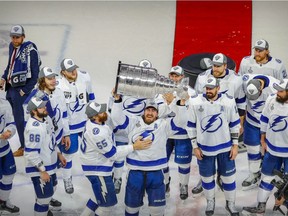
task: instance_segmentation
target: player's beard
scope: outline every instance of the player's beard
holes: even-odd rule
[[[207,98],[209,99],[213,99],[216,95],[218,93],[214,93],[211,92],[207,93],[206,94]]]
[[[146,124],[150,124],[157,120],[157,117],[155,117],[149,114],[150,115],[147,115],[143,116],[143,119]]]
[[[288,101],[288,95],[287,93],[285,97],[281,97],[277,95],[276,97],[276,101],[283,104],[284,103]]]
[[[98,121],[103,123],[107,121],[108,117],[108,115],[106,112],[102,113],[101,117],[99,114],[98,117]]]
[[[41,113],[37,110],[36,109],[37,115],[38,117],[43,118],[48,116],[48,112],[46,111],[45,111]]]

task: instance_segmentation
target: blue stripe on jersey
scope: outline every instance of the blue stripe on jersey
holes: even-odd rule
[[[164,158],[152,161],[141,161],[129,158],[126,159],[126,162],[131,165],[143,167],[146,166],[156,166],[161,165],[167,163],[167,159],[166,157]]]
[[[4,147],[0,148],[0,153],[5,151],[9,148],[9,144],[5,145]]]
[[[67,118],[68,116],[68,114],[66,110],[64,113],[63,111],[62,118]]]
[[[260,118],[261,121],[265,123],[268,123],[269,121],[269,119],[265,116],[262,114]]]
[[[199,143],[197,143],[198,145],[203,151],[212,152],[218,151],[218,150],[227,148],[232,146],[232,144],[231,140],[225,143],[222,143],[218,145],[214,146],[209,146],[203,145]]]
[[[120,168],[124,166],[124,161],[118,162],[120,161],[115,161],[113,165],[115,168]]]
[[[260,124],[260,121],[256,118],[253,116],[247,111],[247,117],[253,121],[259,124]]]
[[[187,122],[187,126],[192,128],[196,128],[196,123],[189,121]]]
[[[125,122],[121,125],[119,125],[114,128],[113,133],[115,133],[119,130],[122,129],[126,129],[129,123],[129,118],[126,116]]]
[[[61,129],[61,130],[57,136],[56,137],[56,141],[57,141],[62,138],[63,133],[63,129]]]
[[[103,172],[112,172],[113,168],[113,166],[103,166],[87,165],[82,165],[82,169],[84,172],[87,171]]]
[[[14,122],[10,122],[6,124],[6,127],[10,125],[11,125],[11,124],[16,126],[16,123]]]
[[[29,148],[25,147],[24,151],[29,152],[38,151],[36,152],[40,153],[40,148],[35,149],[37,148]]]
[[[38,168],[34,167],[26,167],[26,173],[39,172]],[[48,171],[49,171],[53,170],[57,168],[57,161],[56,163],[51,165],[45,166],[45,170]]]
[[[240,119],[235,120],[237,121],[231,122],[229,124],[230,129],[231,128],[239,124],[240,124]]]
[[[184,128],[176,126],[174,122],[174,118],[173,120],[172,118],[170,122],[172,130],[178,133],[175,133],[175,135],[182,135],[187,134],[187,132]]]
[[[270,142],[269,142],[267,138],[265,139],[268,146],[271,150],[276,152],[283,153],[287,153],[288,152],[288,148],[286,147],[277,147]]]
[[[95,100],[95,97],[94,93],[90,93],[89,96],[89,101],[94,100]]]
[[[236,104],[240,104],[245,102],[246,100],[246,96],[245,96],[241,98],[236,98],[235,100]]]
[[[86,122],[87,121],[83,121],[83,122],[73,125],[69,125],[69,129],[72,130],[73,130],[84,127]]]
[[[106,154],[102,154],[107,158],[109,158],[115,155],[116,154],[116,150],[117,151],[115,146],[112,146],[111,150],[110,151],[105,153]]]

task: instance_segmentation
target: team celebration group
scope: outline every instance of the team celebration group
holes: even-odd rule
[[[203,61],[207,70],[198,75],[194,88],[189,86],[180,93],[176,91],[157,95],[153,98],[143,98],[118,94],[113,88],[107,103],[98,103],[95,98],[89,73],[80,69],[72,59],[66,58],[60,62],[60,74],[41,62],[37,47],[32,41],[25,41],[25,32],[22,25],[14,25],[10,31],[9,57],[7,66],[1,78],[0,87],[6,94],[6,99],[0,99],[0,214],[15,215],[20,214],[21,210],[9,200],[16,168],[14,157],[25,157],[25,172],[31,179],[35,193],[34,216],[52,216],[54,211],[61,211],[61,202],[52,197],[56,191],[57,180],[56,169],[62,174],[65,190],[69,194],[75,193],[72,178],[73,157],[79,153],[83,173],[91,183],[90,187],[93,195],[82,209],[81,216],[100,215],[113,215],[113,208],[117,203],[117,196],[122,190],[125,195],[125,216],[138,216],[145,195],[148,200],[149,214],[153,216],[165,216],[165,206],[170,194],[170,181],[177,181],[169,175],[169,159],[172,154],[178,167],[180,200],[188,199],[188,187],[191,165],[192,153],[196,158],[199,169],[200,180],[192,191],[193,197],[203,193],[207,201],[205,212],[207,216],[214,215],[216,184],[224,193],[226,202],[224,205],[228,215],[239,216],[241,211],[235,207],[236,197],[236,170],[235,159],[238,153],[238,137],[243,134],[243,141],[247,151],[249,175],[242,183],[242,190],[249,190],[258,186],[257,206],[243,207],[242,214],[247,215],[265,214],[266,203],[274,188],[275,174],[274,170],[278,170],[284,175],[288,173],[288,80],[286,70],[282,61],[270,55],[268,42],[263,39],[257,40],[253,47],[253,54],[243,58],[237,72],[227,68],[227,57],[221,53],[214,54],[213,58]],[[177,84],[184,82],[184,69],[177,65],[166,75]],[[21,145],[19,149],[13,153],[8,142],[17,131]],[[275,199],[275,206],[288,205],[288,191]],[[154,67],[149,60],[145,59],[139,62],[139,68],[144,71]],[[126,185],[122,185],[123,166],[127,166]]]

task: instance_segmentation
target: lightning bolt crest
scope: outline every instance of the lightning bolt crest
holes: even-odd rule
[[[129,104],[126,108],[125,106],[124,110],[129,109],[131,109],[136,107],[141,104],[143,100],[146,100],[144,99],[139,99],[132,101],[131,104]]]
[[[216,114],[210,117],[210,119],[209,119],[207,124],[204,128],[202,133],[203,133],[207,130],[212,126],[213,126],[213,124],[217,119],[218,117],[221,113],[217,114]]]
[[[256,110],[260,107],[266,102],[264,101],[259,101],[255,103],[251,108],[254,110]]]
[[[101,183],[101,193],[103,197],[104,200],[107,201],[106,198],[107,193],[108,193],[104,179],[101,175],[99,178],[99,179]]]
[[[274,127],[284,119],[285,119],[285,116],[278,116],[278,117],[274,119],[273,123],[271,124],[270,129]]]
[[[44,194],[44,186],[47,184],[40,178],[39,177],[41,192],[42,190],[42,194]]]

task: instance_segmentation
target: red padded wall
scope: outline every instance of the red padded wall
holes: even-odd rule
[[[236,63],[236,70],[238,70],[240,62],[243,57],[251,54],[252,17],[252,1],[181,1],[177,0],[176,10],[176,18],[175,35],[173,61],[173,65],[175,65],[183,58],[192,54],[203,52],[209,52],[216,53],[220,52],[232,58]]]

